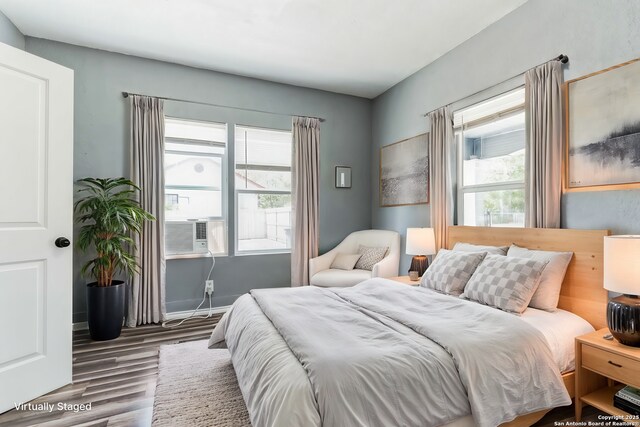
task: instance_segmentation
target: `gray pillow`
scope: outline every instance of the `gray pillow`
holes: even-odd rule
[[[444,249],[440,249],[432,263],[422,277],[420,286],[430,288],[448,294],[456,296],[460,295],[463,291],[468,281],[484,258],[486,254],[485,252],[456,252]]]
[[[361,256],[358,260],[355,266],[355,269],[367,270],[371,271],[374,265],[382,260],[386,254],[388,247],[369,247],[360,245],[358,251]]]
[[[573,252],[558,252],[526,249],[512,244],[508,251],[507,256],[512,257],[526,258],[541,261],[546,261],[548,263],[542,273],[539,285],[528,306],[548,311],[555,311],[558,304],[561,288],[567,268],[573,255]]]
[[[453,246],[453,251],[476,252],[484,252],[492,254],[507,256],[508,246],[495,246],[477,245],[468,243],[464,243],[458,242]]]
[[[461,297],[494,307],[506,311],[520,314],[526,309],[539,283],[543,271],[548,262],[522,258],[510,257],[488,254],[478,267],[469,281]]]
[[[334,259],[330,267],[332,269],[353,270],[357,262],[361,258],[361,254],[350,254],[338,253]]]

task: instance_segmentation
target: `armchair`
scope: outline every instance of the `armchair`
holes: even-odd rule
[[[337,246],[328,252],[318,257],[309,260],[309,276],[311,285],[327,287],[344,287],[351,286],[373,277],[391,277],[398,276],[400,253],[400,234],[394,231],[380,230],[364,230],[351,233]],[[348,270],[331,269],[331,264],[338,253],[356,254],[360,245],[374,247],[381,247],[385,246],[389,248],[386,255],[381,261],[374,265],[371,271],[358,269]]]

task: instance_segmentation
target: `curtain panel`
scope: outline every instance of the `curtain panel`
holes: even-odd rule
[[[525,98],[527,147],[525,157],[525,223],[527,227],[542,228],[559,228],[561,224],[561,186],[563,131],[563,118],[562,89],[563,81],[562,64],[558,61],[552,61],[525,72]]]
[[[291,286],[302,286],[309,285],[309,260],[318,256],[319,236],[319,194],[320,120],[314,118],[294,117],[293,122],[292,200],[292,239],[291,262]]]
[[[430,207],[431,226],[434,230],[436,251],[447,246],[448,227],[453,225],[453,186],[451,168],[451,152],[454,142],[453,122],[449,107],[443,107],[428,114],[430,122],[430,131],[428,135],[429,175]]]
[[[131,171],[132,181],[141,188],[140,195],[141,207],[155,216],[156,221],[145,221],[141,235],[136,237],[136,248],[135,256],[140,266],[140,272],[133,277],[131,283],[126,324],[130,327],[145,324],[162,322],[165,317],[165,277],[164,230],[164,125],[163,100],[151,97],[131,95]]]

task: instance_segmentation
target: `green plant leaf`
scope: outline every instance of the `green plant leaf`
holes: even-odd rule
[[[96,178],[88,177],[77,181],[78,191],[83,197],[75,202],[76,222],[81,225],[76,245],[81,252],[86,253],[93,249],[96,256],[82,266],[81,273],[96,280],[99,286],[110,286],[115,274],[124,273],[130,276],[136,273],[139,267],[135,258],[130,252],[136,249],[135,241],[130,235],[141,234],[145,221],[154,221],[155,217],[141,208],[137,198],[140,188],[131,181],[123,177],[115,178]]]

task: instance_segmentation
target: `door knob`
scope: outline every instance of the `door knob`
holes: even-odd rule
[[[70,244],[70,240],[65,237],[58,237],[55,241],[55,245],[59,248],[64,248],[69,246]]]

